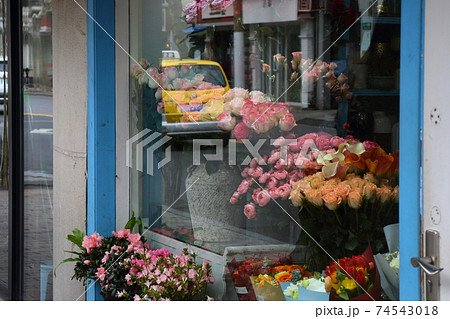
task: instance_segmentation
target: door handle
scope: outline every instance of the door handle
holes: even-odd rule
[[[440,301],[440,277],[439,273],[444,269],[439,266],[440,262],[439,245],[439,232],[435,230],[426,230],[425,235],[425,253],[426,257],[419,257],[411,258],[410,261],[413,267],[419,267],[425,272],[426,276],[424,283],[425,292],[426,296],[425,297],[427,301]]]
[[[423,258],[411,258],[411,263],[413,267],[420,267],[427,275],[431,276],[435,275],[439,273],[443,270],[443,268],[439,268],[434,266],[431,257],[427,257]]]

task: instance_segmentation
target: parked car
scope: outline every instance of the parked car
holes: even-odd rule
[[[194,122],[197,127],[199,122],[215,122],[216,118],[223,110],[223,103],[215,101],[227,92],[230,88],[227,78],[220,64],[212,61],[188,59],[163,59],[161,62],[161,71],[164,77],[165,81],[163,81],[162,102],[164,109],[165,122],[170,123],[185,123]]]

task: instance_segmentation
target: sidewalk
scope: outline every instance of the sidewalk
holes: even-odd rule
[[[53,191],[52,186],[40,185],[27,185],[25,188],[25,197],[24,201],[25,213],[24,229],[25,233],[24,264],[25,273],[24,284],[24,300],[40,300],[41,280],[41,266],[43,262],[52,261],[53,229],[52,201]],[[8,246],[7,242],[8,220],[8,191],[4,190],[0,190],[0,280],[6,281],[8,277],[7,269],[8,261]],[[52,271],[47,278],[46,292],[47,292],[46,300],[52,300]]]

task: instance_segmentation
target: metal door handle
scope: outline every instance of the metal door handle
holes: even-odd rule
[[[442,268],[438,268],[431,264],[433,264],[432,258],[428,257],[423,257],[425,258],[411,258],[411,263],[413,267],[418,267],[422,268],[425,273],[430,276],[431,276],[435,275],[439,273],[444,269]]]

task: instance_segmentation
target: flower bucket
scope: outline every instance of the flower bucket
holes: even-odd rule
[[[196,166],[194,165],[190,167],[185,183],[186,189],[190,190],[186,192],[192,225],[194,235],[195,239],[208,242],[227,241],[234,237],[237,228],[242,228],[245,224],[245,217],[242,211],[242,207],[230,204],[230,198],[240,183],[240,178],[230,169],[226,167],[222,167],[216,172],[209,175],[205,168],[204,164]]]

